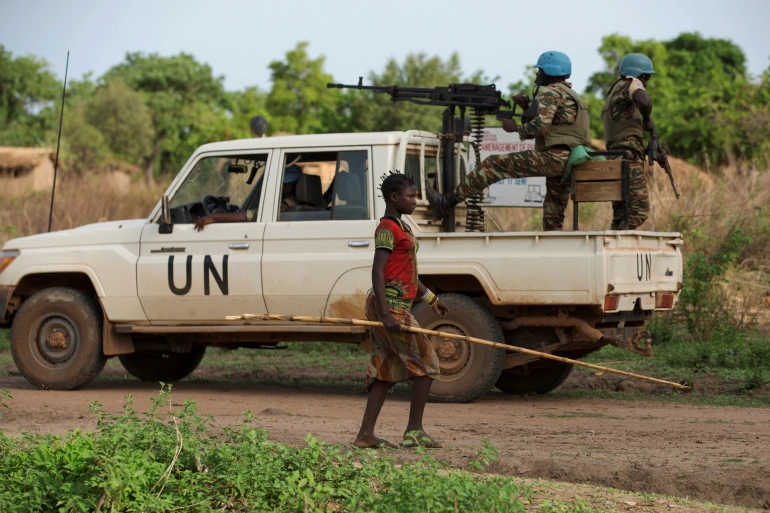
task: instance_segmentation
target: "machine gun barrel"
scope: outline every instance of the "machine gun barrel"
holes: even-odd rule
[[[328,83],[327,88],[364,90],[388,94],[393,102],[404,101],[422,105],[468,108],[473,109],[478,113],[486,115],[493,115],[499,118],[509,118],[522,115],[501,109],[511,107],[510,103],[502,98],[502,94],[494,84],[487,85],[471,84],[453,84],[431,88],[410,87],[397,85],[377,86],[369,86],[363,85],[363,78],[360,76],[358,85],[353,85],[337,83]]]
[[[429,98],[435,89],[427,88],[407,87],[395,85],[385,86],[367,86],[359,82],[359,84],[355,85],[336,83],[327,83],[327,88],[346,89],[371,90],[372,91],[386,93],[392,96],[397,94],[420,95],[425,95],[421,97]]]

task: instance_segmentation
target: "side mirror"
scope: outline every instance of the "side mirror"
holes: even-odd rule
[[[250,129],[253,137],[262,138],[268,129],[268,123],[266,119],[262,115],[258,115],[253,117],[250,121]]]
[[[171,222],[171,217],[170,213],[169,200],[167,195],[162,195],[162,213],[161,220],[159,228],[159,233],[164,234],[168,234],[173,232],[173,225]]]

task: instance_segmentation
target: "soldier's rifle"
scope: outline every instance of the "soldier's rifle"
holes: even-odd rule
[[[337,83],[327,83],[328,88],[361,90],[388,94],[393,102],[406,102],[422,105],[445,107],[442,119],[441,144],[442,180],[444,191],[453,190],[456,185],[454,172],[455,164],[455,143],[462,142],[466,128],[465,118],[468,110],[471,132],[471,142],[476,152],[477,158],[480,158],[480,149],[487,116],[493,116],[498,119],[509,119],[523,115],[515,112],[516,105],[510,110],[512,103],[504,99],[495,84],[485,85],[461,83],[429,88],[424,88],[394,85],[380,86],[371,86],[363,85],[363,77],[359,77],[358,85],[349,85]],[[454,211],[443,219],[443,230],[452,232],[455,228],[455,220]],[[459,118],[454,117],[459,109]]]
[[[679,199],[680,195],[677,190],[671,168],[658,136],[656,129],[653,128],[650,141],[647,148],[647,152],[649,165],[653,165],[653,163],[657,161],[666,172],[669,178],[677,200]]]

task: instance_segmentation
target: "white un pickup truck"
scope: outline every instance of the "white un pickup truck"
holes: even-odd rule
[[[207,347],[259,347],[286,341],[328,341],[361,343],[368,337],[364,327],[225,320],[226,315],[265,313],[362,318],[364,301],[370,287],[374,232],[385,206],[378,188],[383,174],[397,170],[412,175],[421,194],[417,211],[407,219],[419,239],[420,280],[441,295],[451,312],[443,319],[419,302],[412,312],[423,327],[482,338],[578,359],[608,343],[651,356],[651,339],[644,326],[654,312],[673,308],[682,284],[681,234],[632,231],[526,232],[441,232],[425,201],[425,183],[441,186],[439,139],[434,132],[399,132],[290,136],[209,143],[196,151],[166,191],[168,202],[160,201],[146,219],[107,222],[7,241],[0,255],[0,326],[11,327],[11,350],[20,373],[40,388],[75,389],[97,378],[107,358],[117,356],[130,373],[142,380],[180,380],[197,368]],[[468,402],[495,387],[507,393],[546,393],[563,383],[572,366],[513,352],[438,338],[434,342],[441,362],[441,378],[432,388],[433,400]],[[247,221],[211,224],[196,232],[193,222],[208,213],[245,211]],[[285,170],[297,166],[302,170],[296,185],[283,185]],[[461,178],[468,160],[460,147],[457,178]],[[456,218],[464,219],[465,206],[459,206]]]

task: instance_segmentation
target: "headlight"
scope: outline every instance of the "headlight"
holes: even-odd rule
[[[20,252],[17,250],[6,250],[4,251],[0,251],[0,274],[19,256]]]

